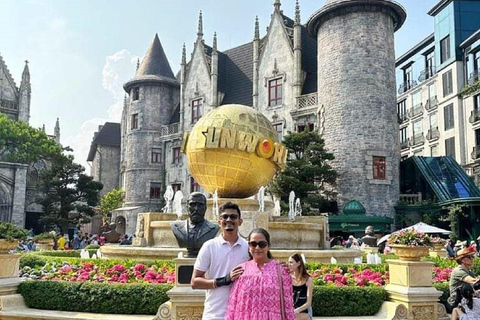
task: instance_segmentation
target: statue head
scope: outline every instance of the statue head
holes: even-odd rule
[[[187,202],[190,221],[193,224],[197,224],[203,222],[205,219],[205,214],[207,207],[206,202],[206,198],[204,194],[199,192],[194,192],[189,195]]]
[[[370,236],[374,236],[374,232],[375,234],[373,226],[367,226],[365,230],[365,234]]]

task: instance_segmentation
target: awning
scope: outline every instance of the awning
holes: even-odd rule
[[[368,226],[373,226],[375,233],[383,233],[391,231],[391,226],[394,221],[392,218],[385,216],[352,215],[342,215],[340,216],[329,216],[328,220],[329,222],[329,228],[330,232],[339,231],[349,233],[361,232],[365,232],[365,228]]]

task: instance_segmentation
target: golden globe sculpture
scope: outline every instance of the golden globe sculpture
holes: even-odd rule
[[[286,160],[287,150],[278,140],[277,134],[270,122],[264,115],[248,106],[231,104],[218,107],[212,110],[200,118],[193,128],[191,132],[184,132],[182,151],[186,154],[189,169],[194,179],[209,193],[214,193],[216,189],[220,198],[245,198],[256,194],[261,186],[266,186],[278,170],[284,169]]]

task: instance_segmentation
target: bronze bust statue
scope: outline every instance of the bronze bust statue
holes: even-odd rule
[[[101,235],[105,236],[105,238],[106,242],[111,243],[115,243],[119,241],[121,234],[116,231],[116,224],[114,223],[110,223],[110,224],[108,227],[109,231],[106,231],[101,234]]]
[[[215,237],[218,231],[219,227],[218,225],[212,223],[205,219],[205,214],[207,207],[206,202],[206,198],[201,192],[194,192],[189,195],[187,202],[189,215],[189,220],[177,221],[171,223],[171,228],[174,235],[180,248],[187,248],[187,253],[186,257],[190,258],[194,258],[196,257],[201,246],[207,241]]]
[[[377,247],[377,239],[374,235],[374,230],[373,226],[367,226],[365,230],[365,236],[361,238],[362,242],[367,246],[370,247]]]

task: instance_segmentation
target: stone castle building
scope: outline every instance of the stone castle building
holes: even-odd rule
[[[38,213],[42,211],[40,206],[35,203],[36,193],[34,185],[38,178],[40,170],[46,167],[47,164],[41,160],[36,163],[28,165],[24,164],[5,162],[0,158],[0,221],[11,222],[23,227],[27,227],[34,226],[38,217]],[[11,119],[28,123],[30,118],[31,87],[30,80],[30,73],[27,60],[22,75],[22,79],[18,88],[9,70],[2,57],[0,55],[0,113],[7,115]],[[50,137],[60,143],[60,130],[59,121],[57,117],[54,135]]]
[[[116,213],[128,220],[135,219],[134,212],[159,210],[165,188],[169,185],[185,194],[201,189],[188,172],[185,156],[180,153],[183,132],[190,130],[202,115],[219,106],[233,103],[247,105],[258,110],[270,119],[280,139],[289,133],[310,129],[324,136],[327,148],[337,157],[333,165],[339,174],[338,199],[339,209],[352,200],[360,201],[369,215],[393,216],[395,203],[399,200],[399,155],[398,124],[396,115],[394,33],[403,23],[406,17],[405,10],[395,2],[387,0],[331,0],[311,16],[307,24],[302,24],[298,0],[292,20],[283,13],[280,1],[276,0],[266,34],[260,35],[260,22],[255,19],[253,41],[225,51],[218,51],[216,32],[210,46],[206,43],[203,32],[203,20],[200,12],[196,41],[190,58],[187,62],[187,48],[183,47],[180,72],[174,76],[157,35],[148,49],[134,77],[123,86],[127,94],[120,126],[120,139],[114,145],[104,139],[105,126],[95,135],[89,157],[95,179],[105,184],[107,179],[126,191],[125,208]],[[120,163],[108,162],[116,151],[120,156]],[[103,152],[100,148],[111,148],[110,152]],[[116,173],[110,170],[115,165]]]

